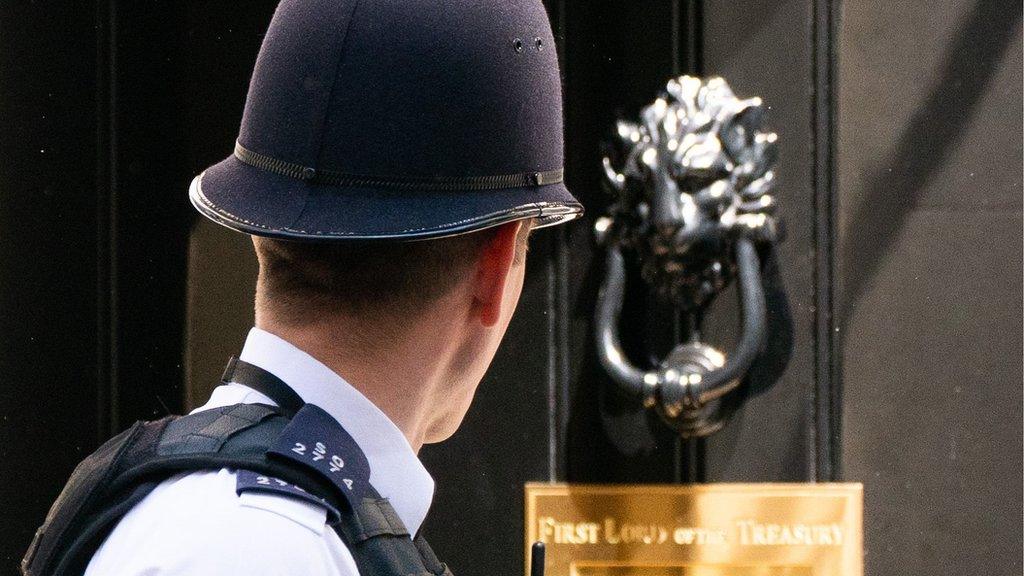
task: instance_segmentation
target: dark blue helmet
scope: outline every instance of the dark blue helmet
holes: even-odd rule
[[[557,224],[579,216],[583,209],[563,185],[563,137],[560,76],[552,32],[541,0],[283,0],[277,8],[256,62],[234,153],[193,179],[189,196],[200,213],[223,225],[250,234],[300,240],[351,240],[431,238],[472,231],[523,218],[536,218],[538,226]]]

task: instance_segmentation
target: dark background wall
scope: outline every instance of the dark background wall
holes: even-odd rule
[[[984,0],[960,0],[941,3],[854,1],[845,5],[841,38],[839,118],[839,263],[841,272],[839,322],[842,332],[844,477],[865,482],[867,573],[871,574],[1021,574],[1021,570],[1022,242],[1022,97],[1021,3]]]
[[[547,2],[565,76],[568,183],[589,210],[583,222],[536,233],[519,311],[461,431],[447,443],[423,451],[439,485],[426,533],[457,574],[521,574],[522,484],[527,481],[634,482],[851,480],[866,482],[867,574],[1019,573],[1021,498],[1021,82],[1020,7],[1007,2],[961,0],[899,7],[875,2],[840,9],[834,1],[552,0]],[[197,2],[86,0],[0,3],[0,486],[0,574],[13,573],[17,560],[73,465],[102,439],[136,420],[179,411],[203,399],[227,355],[237,350],[251,321],[250,296],[255,270],[247,239],[196,219],[184,193],[191,176],[231,152],[254,58],[276,2]],[[617,115],[633,116],[674,74],[723,74],[739,95],[762,95],[781,143],[778,194],[789,233],[766,264],[772,333],[768,347],[736,401],[738,410],[728,428],[707,441],[682,442],[656,421],[612,395],[593,355],[591,314],[602,271],[589,227],[609,201],[600,186],[600,147]],[[626,344],[637,363],[666,352],[680,336],[674,317],[633,282],[627,303]],[[707,320],[707,339],[727,349],[737,336],[735,293],[722,294]]]

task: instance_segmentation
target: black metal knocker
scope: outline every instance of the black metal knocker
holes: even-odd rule
[[[721,77],[702,79],[684,76],[668,81],[665,92],[641,111],[639,123],[618,121],[611,154],[603,159],[606,181],[615,198],[608,215],[596,220],[597,241],[607,249],[606,275],[599,294],[596,312],[596,342],[601,363],[622,392],[641,401],[686,437],[707,436],[725,425],[720,400],[739,385],[766,340],[766,307],[756,244],[779,240],[774,199],[769,193],[774,183],[773,167],[777,158],[776,134],[762,132],[763,106],[760,98],[738,99]],[[726,354],[697,339],[677,345],[655,369],[643,370],[630,363],[620,344],[618,326],[626,284],[625,252],[636,256],[642,277],[656,295],[699,321],[715,296],[737,277],[742,305],[742,335],[735,349]]]

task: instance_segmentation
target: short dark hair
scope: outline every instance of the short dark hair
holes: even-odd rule
[[[255,243],[260,268],[257,292],[257,307],[274,315],[276,321],[299,325],[315,321],[327,310],[335,310],[358,316],[377,315],[398,319],[415,315],[419,309],[446,294],[470,272],[486,242],[494,236],[495,228],[433,240],[397,242],[325,243],[291,241],[257,237]],[[517,239],[517,262],[525,258],[531,221],[526,220]]]

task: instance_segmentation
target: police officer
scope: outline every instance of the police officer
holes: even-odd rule
[[[254,70],[234,153],[193,179],[190,200],[206,218],[252,236],[260,265],[255,324],[239,356],[240,364],[320,409],[345,430],[366,460],[371,488],[388,501],[410,535],[416,535],[430,507],[434,484],[416,456],[422,444],[442,441],[456,430],[510,320],[522,287],[527,237],[531,229],[569,221],[583,211],[562,182],[563,151],[560,80],[552,34],[540,0],[283,0],[273,17]],[[88,576],[245,575],[356,575],[360,569],[349,546],[329,526],[331,506],[275,479],[230,468],[179,473],[159,484],[118,521],[88,563]],[[240,403],[281,404],[282,399],[231,371],[198,413]],[[317,442],[301,446],[316,460]]]

